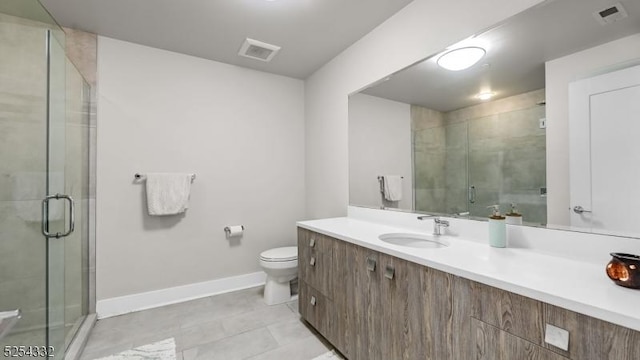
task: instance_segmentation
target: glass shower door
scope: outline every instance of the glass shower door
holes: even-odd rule
[[[65,248],[68,237],[75,232],[75,199],[70,196],[67,188],[66,127],[66,57],[64,49],[64,38],[55,37],[51,30],[46,30],[47,38],[48,100],[48,109],[47,116],[48,120],[47,175],[47,195],[43,201],[43,220],[42,227],[47,245],[47,342],[48,346],[54,349],[56,358],[63,359],[66,347],[65,334],[66,323],[65,318],[66,309],[65,302]]]
[[[23,316],[0,342],[1,350],[5,351],[5,346],[47,346],[47,243],[42,234],[41,200],[47,195],[47,76],[46,29],[38,23],[15,16],[0,14],[0,106],[0,255],[0,311],[21,310]]]
[[[546,158],[546,147],[545,128],[540,128],[539,120],[545,116],[544,106],[535,105],[531,107],[495,114],[469,121],[469,183],[472,202],[469,209],[472,217],[487,217],[492,213],[486,206],[499,205],[503,213],[510,211],[510,204],[517,204],[518,211],[523,215],[523,221],[529,224],[546,224],[546,190]]]
[[[48,215],[45,216],[48,235],[47,267],[48,281],[47,299],[48,311],[48,345],[55,347],[59,358],[73,341],[89,311],[88,287],[89,253],[88,249],[89,227],[88,219],[89,211],[89,164],[90,122],[89,118],[90,98],[90,87],[67,57],[65,53],[64,38],[57,38],[51,30],[49,34],[48,73],[48,184]]]
[[[1,331],[0,346],[5,356],[39,356],[45,350],[56,359],[64,358],[70,326],[67,318],[68,300],[66,265],[74,258],[66,244],[69,235],[74,233],[75,210],[73,197],[68,196],[71,184],[67,175],[69,164],[77,159],[68,159],[67,128],[66,60],[63,32],[51,22],[37,1],[4,1],[0,7],[0,87],[0,255],[0,312],[20,309],[21,317],[9,331]]]

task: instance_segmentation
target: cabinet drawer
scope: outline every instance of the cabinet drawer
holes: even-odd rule
[[[304,256],[306,256],[320,252],[321,253],[332,253],[333,244],[335,240],[327,236],[302,228],[298,228],[298,248]]]
[[[312,286],[326,296],[330,296],[329,291],[329,287],[332,271],[332,258],[323,253],[310,254],[308,258],[298,262],[300,278],[310,286]]]
[[[330,316],[331,310],[331,302],[319,291],[310,286],[302,280],[299,284],[299,312],[302,317],[327,339],[331,339],[331,334],[328,333],[331,325]]]
[[[586,359],[603,360],[607,359],[624,360],[634,360],[640,358],[640,332],[636,331],[551,305],[545,303],[544,310],[546,323],[569,331],[569,350],[565,351],[548,344],[544,344],[547,348],[572,359]]]
[[[526,297],[481,284],[472,281],[472,311],[471,316],[481,321],[538,345],[544,346],[544,326],[543,303]]]
[[[474,343],[472,349],[472,359],[483,360],[514,360],[518,359],[541,360],[567,360],[565,358],[540,346],[520,338],[476,319],[472,319],[471,325],[472,329],[471,333]]]
[[[332,264],[333,256],[333,240],[327,237],[304,229],[299,229],[298,248],[298,256],[299,278],[310,286],[316,289],[326,296],[331,297],[330,290],[333,268]]]

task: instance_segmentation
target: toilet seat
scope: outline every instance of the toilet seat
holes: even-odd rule
[[[266,262],[297,262],[298,254],[297,247],[293,246],[294,247],[284,247],[276,248],[264,251],[260,255],[260,260]]]
[[[264,300],[266,304],[271,305],[279,304],[291,301],[292,297],[291,290],[291,281],[297,277],[298,273],[298,249],[295,245],[290,247],[282,247],[268,250],[261,253],[259,259],[259,263],[266,275],[264,294]]]

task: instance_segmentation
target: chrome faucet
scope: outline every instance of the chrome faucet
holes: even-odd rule
[[[437,236],[442,235],[442,228],[446,228],[450,225],[449,221],[440,219],[440,218],[434,215],[425,215],[421,216],[418,216],[417,219],[419,220],[423,220],[433,218],[434,224],[434,228],[433,235]]]

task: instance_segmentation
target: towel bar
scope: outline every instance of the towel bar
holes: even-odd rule
[[[380,187],[380,192],[383,193],[384,193],[384,177],[382,176],[377,176],[377,180],[379,181]],[[399,178],[404,179],[404,177],[402,176]]]
[[[144,174],[136,173],[135,172],[134,177],[137,180],[142,180],[146,178],[146,176]],[[192,174],[191,178],[192,182],[195,180],[196,176],[196,174]]]

